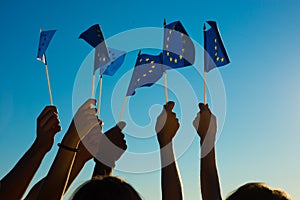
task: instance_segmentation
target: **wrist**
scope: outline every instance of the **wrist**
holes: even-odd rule
[[[31,148],[35,153],[43,156],[51,150],[52,146],[52,144],[50,148],[45,146],[46,145],[42,145],[38,140],[39,139],[35,139],[35,140],[31,146]]]

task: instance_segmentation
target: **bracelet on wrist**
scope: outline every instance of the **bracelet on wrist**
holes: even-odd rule
[[[79,149],[77,148],[73,148],[66,146],[61,143],[56,144],[61,148],[62,148],[69,151],[75,152],[75,153],[79,151]]]

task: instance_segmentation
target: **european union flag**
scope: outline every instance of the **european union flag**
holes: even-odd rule
[[[230,61],[225,48],[222,41],[217,25],[218,24],[214,21],[207,21],[211,28],[210,29],[206,31],[204,29],[204,36],[205,62],[205,72],[208,72],[214,68],[217,67],[223,66],[229,63]]]
[[[101,66],[102,66],[106,65],[109,61],[109,55],[107,47],[101,30],[99,24],[95,24],[82,33],[79,37],[81,39],[83,39],[88,43],[95,48],[94,68],[94,72]]]
[[[100,66],[100,75],[104,74],[105,75],[113,76],[118,69],[120,68],[123,63],[125,58],[126,52],[111,48],[108,47],[109,54],[110,60],[106,65],[102,66]]]
[[[195,48],[193,43],[180,21],[176,21],[164,26],[164,44],[162,57],[163,61],[163,64],[170,67],[171,68],[178,68],[192,65],[194,63],[195,57]]]
[[[135,89],[141,87],[148,86],[148,87],[152,85],[162,77],[164,71],[162,63],[162,54],[156,56],[152,55],[145,54],[141,54],[140,56],[139,54],[136,63],[130,83],[128,89],[126,96],[131,96],[135,94]]]
[[[41,31],[40,36],[39,45],[38,49],[37,60],[38,60],[44,63],[45,65],[46,63],[45,53],[53,36],[56,31],[57,30],[49,30],[47,31]]]

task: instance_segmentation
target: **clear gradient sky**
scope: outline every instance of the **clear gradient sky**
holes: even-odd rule
[[[31,145],[35,138],[36,117],[49,102],[44,66],[36,60],[39,32],[41,26],[44,30],[57,29],[47,52],[54,104],[58,107],[63,130],[55,137],[55,143],[60,142],[72,118],[73,94],[74,84],[82,63],[91,50],[90,46],[78,39],[79,34],[93,24],[99,23],[106,38],[128,30],[145,27],[161,27],[165,17],[168,22],[181,20],[191,37],[203,46],[202,25],[207,20],[216,20],[231,61],[229,65],[219,69],[223,80],[226,94],[226,114],[223,128],[220,132],[217,144],[217,160],[223,198],[230,192],[246,182],[255,181],[265,182],[271,186],[284,189],[295,199],[300,199],[300,163],[299,159],[300,151],[300,95],[299,36],[300,2],[296,0],[270,0],[194,1],[190,0],[182,1],[177,0],[169,1],[82,1],[40,1],[1,1],[0,6],[1,31],[0,44],[1,65],[0,92],[0,179],[8,172]],[[161,108],[156,105],[164,103],[163,89],[157,85],[152,88],[139,89],[129,102],[132,119],[141,126],[149,126],[143,132],[134,134],[150,135],[154,132],[152,119],[156,117]],[[178,160],[183,185],[185,200],[200,200],[199,183],[199,140],[196,136],[191,144]],[[106,130],[115,124],[111,112],[119,112],[125,92],[114,97],[112,92],[121,76],[133,67],[137,51],[127,55],[124,64],[114,77],[104,77],[103,115]],[[135,174],[117,170],[115,174],[123,177],[137,189],[145,199],[160,199],[160,171]],[[181,127],[175,144],[180,144],[179,138],[188,132],[194,133],[191,123],[184,121],[183,118],[192,120],[198,110],[195,102],[189,104],[189,96],[170,92],[170,99],[175,101],[179,119],[181,119]],[[158,148],[153,136],[149,143],[126,135],[130,152],[146,152]],[[202,101],[203,84],[201,78],[194,78],[195,67],[177,70],[191,82],[198,101]],[[47,155],[33,180],[33,184],[46,175],[58,148],[55,144],[51,151]],[[71,188],[65,199],[69,197],[73,189],[91,177],[94,162],[89,162]],[[169,75],[169,85],[185,92],[185,87],[178,81],[172,79],[172,71]],[[119,102],[118,107],[110,106],[112,101]],[[129,75],[123,79],[129,83]],[[213,111],[219,105],[211,105]],[[149,109],[155,104],[154,109]],[[213,72],[207,75],[212,76]]]

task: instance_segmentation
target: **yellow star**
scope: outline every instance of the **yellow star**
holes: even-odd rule
[[[143,77],[146,77],[147,75],[148,74],[143,74]]]
[[[149,58],[146,58],[145,61],[148,62],[149,60]]]
[[[154,65],[150,67],[152,68],[153,69],[157,66]]]
[[[147,71],[150,73],[151,73],[154,71],[152,70]]]
[[[219,61],[220,58],[218,57],[217,56],[216,61]]]
[[[177,63],[177,59],[174,59],[174,62]]]
[[[104,63],[106,60],[105,56],[103,59]]]
[[[142,58],[138,61],[141,63],[143,59]]]
[[[153,60],[149,63],[154,64],[154,61]]]
[[[170,37],[167,37],[167,41],[171,40],[170,39]]]
[[[169,59],[171,63],[173,59],[172,58],[171,56]]]
[[[215,44],[214,49],[217,50],[217,46]]]
[[[181,54],[179,57],[181,61],[183,57],[183,56]]]
[[[214,56],[217,57],[218,53],[219,52],[215,52]]]
[[[183,54],[185,51],[185,49],[183,47],[182,50]]]
[[[138,83],[140,80],[140,78],[138,78],[137,81]]]
[[[168,45],[167,43],[166,46],[167,50],[169,46]]]
[[[215,38],[214,37],[214,42],[217,43],[217,39]]]
[[[224,58],[222,56],[221,61],[222,62],[224,62]]]
[[[171,35],[172,34],[172,30],[169,30],[169,34]]]
[[[171,55],[169,54],[171,53],[167,52],[167,56]]]

